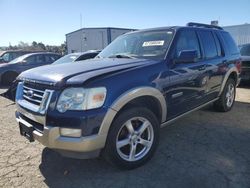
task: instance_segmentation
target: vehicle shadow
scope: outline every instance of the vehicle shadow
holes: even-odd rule
[[[111,166],[102,159],[81,160],[65,158],[50,149],[46,148],[43,150],[41,163],[39,167],[41,172],[45,179],[44,181],[48,186],[53,188],[58,187],[143,187],[215,187],[249,187],[250,183],[250,150],[249,146],[250,140],[250,128],[248,123],[250,119],[249,113],[250,109],[250,104],[246,103],[236,102],[233,110],[227,113],[220,113],[209,111],[200,110],[189,115],[162,129],[159,147],[152,160],[148,163],[140,168],[129,171],[123,171]]]

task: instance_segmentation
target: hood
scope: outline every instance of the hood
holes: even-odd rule
[[[67,84],[78,84],[82,83],[87,80],[94,77],[113,72],[115,72],[126,69],[141,66],[148,64],[156,63],[156,61],[143,59],[122,59],[114,58],[115,59],[107,58],[103,59],[93,59],[82,61],[76,63],[72,63],[53,65],[49,65],[31,69],[22,73],[17,79],[30,81],[32,82],[53,85],[60,85]]]

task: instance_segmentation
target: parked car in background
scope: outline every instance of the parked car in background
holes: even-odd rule
[[[244,81],[250,81],[250,44],[244,44],[246,45],[239,46],[241,55],[242,57],[242,63],[241,76],[241,80]]]
[[[26,70],[40,66],[45,65],[51,64],[55,61],[61,57],[61,55],[55,53],[45,52],[41,52],[37,53],[32,53],[21,56],[15,59],[8,63],[0,64],[0,84],[3,85],[10,85],[16,78],[20,73]]]
[[[0,64],[5,63],[7,63],[11,61],[20,56],[30,53],[34,53],[34,51],[20,50],[10,50],[6,51],[1,51],[0,54]]]
[[[101,51],[99,50],[89,50],[91,51],[82,52],[78,52],[69,54],[62,57],[53,63],[53,65],[56,64],[61,64],[75,62],[83,60],[91,59],[96,57]]]

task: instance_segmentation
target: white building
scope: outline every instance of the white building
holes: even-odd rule
[[[223,29],[229,32],[232,36],[237,44],[238,45],[240,45],[250,43],[250,24],[243,24],[241,25],[227,26],[223,27]]]
[[[106,28],[84,28],[74,31],[70,33],[66,34],[66,40],[68,53],[79,52],[83,52],[89,50],[101,50],[114,40],[117,37],[123,34],[128,32],[133,31],[133,29],[117,28],[112,28],[108,27]]]

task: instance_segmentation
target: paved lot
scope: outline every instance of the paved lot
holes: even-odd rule
[[[176,122],[172,125],[162,129],[161,134],[160,144],[155,156],[149,163],[142,167],[132,171],[120,171],[110,166],[104,161],[100,159],[88,160],[78,160],[65,158],[35,142],[31,144],[24,138],[20,136],[18,130],[14,117],[14,111],[15,107],[10,101],[0,98],[0,105],[0,187],[110,187],[180,187],[202,188],[211,187],[215,188],[219,187],[246,188],[250,187],[250,88],[238,88],[237,101],[232,111],[227,113],[222,113],[214,112],[211,107],[207,107],[199,111],[195,112]]]

